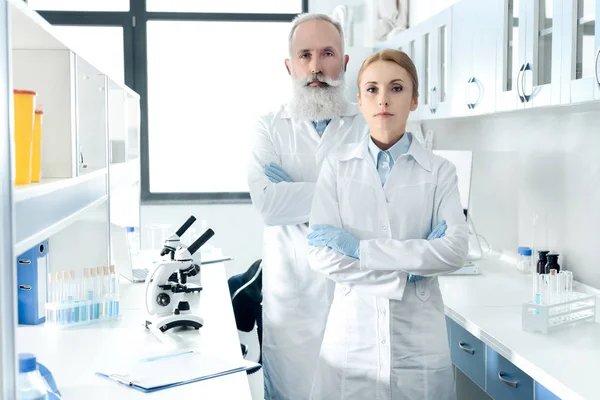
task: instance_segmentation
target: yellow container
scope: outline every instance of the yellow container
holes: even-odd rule
[[[43,111],[38,109],[35,111],[34,120],[33,138],[32,149],[31,176],[31,182],[40,182],[41,176],[41,145],[42,127]]]
[[[14,129],[15,151],[15,160],[16,170],[15,183],[19,185],[31,183],[31,173],[32,153],[33,135],[34,117],[36,93],[32,91],[18,90],[14,90]]]

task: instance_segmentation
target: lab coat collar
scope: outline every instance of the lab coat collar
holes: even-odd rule
[[[412,156],[422,168],[430,172],[432,171],[432,153],[423,147],[414,137],[411,133],[407,132],[411,137],[411,144],[406,154]],[[370,135],[366,135],[366,137],[360,142],[354,144],[348,145],[348,148],[343,151],[339,159],[342,161],[347,161],[353,158],[364,159],[369,157],[369,148],[368,144],[370,140]]]
[[[352,117],[358,114],[359,112],[358,104],[346,101],[345,104],[345,109],[341,115],[339,116],[342,117]],[[283,109],[281,114],[281,118],[285,119],[289,119],[292,118],[291,114],[289,110],[289,104],[284,104]]]

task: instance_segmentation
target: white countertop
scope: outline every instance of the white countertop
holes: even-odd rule
[[[479,275],[464,276],[454,275],[440,277],[439,281],[445,304],[447,315],[530,376],[562,399],[582,399],[591,400],[600,398],[600,382],[596,380],[600,371],[600,323],[582,323],[547,335],[526,332],[521,329],[521,305],[532,298],[532,276],[518,273],[514,265],[494,259],[488,259],[477,262],[483,272]]]
[[[104,365],[109,366],[120,360],[125,362],[174,350],[158,340],[155,335],[144,328],[145,315],[143,301],[144,283],[122,283],[121,288],[121,318],[117,321],[102,323],[62,330],[51,329],[45,326],[19,327],[17,331],[17,348],[19,352],[30,352],[35,354],[40,362],[50,369],[65,399],[107,400],[130,399],[229,399],[252,400],[246,372],[241,372],[147,394],[126,387],[95,375]],[[177,335],[185,340],[177,349],[189,349],[227,359],[243,359],[230,300],[224,264],[205,265],[201,272],[203,289],[200,295],[200,315],[206,323],[199,331],[182,332]]]

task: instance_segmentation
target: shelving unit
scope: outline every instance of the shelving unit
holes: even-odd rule
[[[15,341],[17,329],[29,329],[15,326],[15,316],[18,288],[13,286],[17,276],[16,257],[44,240],[48,240],[48,272],[75,270],[77,274],[82,268],[110,264],[110,224],[136,224],[139,220],[139,188],[140,178],[139,149],[140,121],[139,96],[132,90],[116,81],[72,50],[67,39],[21,0],[1,0],[0,22],[5,32],[0,31],[0,72],[5,93],[0,114],[7,113],[10,123],[4,126],[4,139],[0,144],[0,183],[9,183],[0,200],[2,250],[0,255],[3,266],[0,294],[3,305],[0,323],[0,354],[4,371],[0,376],[0,391],[10,398],[14,398],[16,371]],[[6,157],[14,146],[6,146],[13,140],[12,103],[13,89],[27,88],[37,93],[36,103],[43,105],[42,144],[42,178],[40,183],[15,186],[9,161],[15,156]]]

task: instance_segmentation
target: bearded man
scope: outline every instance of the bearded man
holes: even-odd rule
[[[326,15],[316,14],[302,14],[293,21],[289,37],[289,58],[284,61],[293,83],[293,92],[289,103],[260,118],[255,128],[248,168],[248,181],[251,198],[265,225],[262,250],[263,296],[263,359],[265,383],[265,400],[308,400],[310,392],[333,292],[334,283],[310,269],[307,259],[308,249],[306,237],[314,190],[320,167],[326,156],[345,144],[359,142],[368,135],[367,127],[356,104],[344,100],[344,74],[349,58],[344,52],[343,32],[341,26]]]

